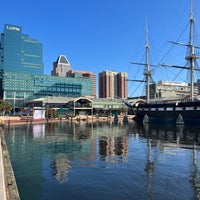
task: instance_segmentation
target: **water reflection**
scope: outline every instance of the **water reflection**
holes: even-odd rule
[[[151,150],[153,146],[156,146],[162,149],[173,147],[178,148],[185,148],[192,149],[191,162],[193,169],[191,173],[191,184],[194,190],[194,199],[200,199],[200,173],[198,163],[198,157],[197,150],[200,150],[200,136],[199,127],[195,126],[173,125],[162,126],[156,125],[151,125],[147,123],[142,125],[144,126],[135,127],[135,131],[141,133],[139,134],[147,139],[148,151],[146,167],[145,170],[147,174],[147,195],[148,199],[152,199],[152,174],[154,170],[155,166],[154,160],[153,162],[152,159],[152,154]]]
[[[195,126],[174,125],[169,125],[165,126],[153,125],[145,124],[142,126],[137,126],[135,127],[135,131],[139,133],[141,137],[142,136],[149,139],[156,140],[157,142],[161,142],[160,147],[163,145],[166,146],[170,145],[172,146],[179,147],[192,148],[192,147],[194,143],[198,145],[200,145],[200,136],[199,127]]]
[[[128,147],[128,138],[124,136],[124,137],[105,136],[104,136],[101,136],[99,139],[99,155],[101,155],[101,160],[108,162],[123,162],[127,161]]]
[[[134,195],[136,199],[160,199],[155,197],[157,193],[162,195],[158,183],[163,184],[163,188],[166,187],[175,196],[178,189],[178,184],[165,184],[166,180],[171,183],[170,177],[173,178],[173,172],[176,179],[174,182],[187,179],[190,185],[193,189],[193,196],[190,195],[190,199],[200,199],[200,179],[199,162],[200,138],[199,127],[179,126],[170,125],[166,126],[161,126],[149,124],[140,125],[134,122],[130,123],[89,123],[85,122],[77,123],[63,123],[36,124],[12,126],[8,127],[5,131],[9,149],[14,169],[22,195],[22,199],[29,199],[30,188],[24,184],[24,180],[34,175],[32,182],[36,181],[36,176],[38,182],[33,185],[35,189],[41,190],[41,192],[32,194],[32,199],[43,199],[35,195],[44,194],[42,188],[50,187],[54,187],[54,192],[59,191],[60,195],[65,195],[68,190],[64,189],[55,188],[55,184],[63,185],[68,184],[80,185],[82,183],[84,189],[85,180],[90,178],[92,187],[100,187],[104,186],[98,199],[101,197],[107,199],[118,198],[117,190],[124,190],[120,194],[122,199],[132,199]],[[173,166],[172,161],[178,165],[178,159],[183,162],[178,154],[180,149],[186,150],[190,154],[189,161],[186,153],[185,158],[189,164],[186,170],[181,164],[180,168],[185,170],[180,173],[172,170],[169,166]],[[99,168],[106,169],[112,169],[112,176],[113,188],[105,183],[110,183],[107,179],[107,171],[99,171]],[[105,192],[107,188],[117,191],[109,194]],[[44,199],[53,199],[53,197],[48,196],[49,189]],[[133,181],[139,181],[134,184],[134,188],[131,188]],[[71,195],[71,199],[76,199],[75,194]],[[141,190],[145,184],[145,192]],[[83,183],[81,177],[85,175]],[[164,184],[159,182],[160,180],[164,180]],[[184,172],[189,172],[190,174],[185,175]],[[136,194],[130,195],[134,190]],[[126,168],[125,172],[120,168]],[[108,196],[101,196],[105,193]],[[170,162],[165,161],[170,158]],[[82,197],[82,199],[90,199],[86,198]],[[186,177],[182,178],[183,174]],[[53,180],[49,180],[53,177]]]
[[[154,161],[152,159],[152,151],[151,153],[152,149],[151,151],[152,144],[151,143],[151,139],[148,138],[147,141],[148,148],[147,159],[145,170],[147,177],[147,183],[146,187],[147,193],[147,199],[152,199],[152,174],[154,170]]]
[[[57,157],[59,158],[55,158],[55,160],[53,160],[51,164],[52,172],[52,176],[56,178],[59,182],[60,183],[64,183],[68,181],[68,179],[67,175],[71,166],[70,160],[69,160],[66,158],[60,157],[62,158]]]
[[[193,170],[191,176],[191,180],[192,186],[194,190],[195,194],[195,199],[200,199],[200,173],[198,163],[198,156],[197,156],[198,154],[197,153],[196,144],[194,144],[193,153]]]

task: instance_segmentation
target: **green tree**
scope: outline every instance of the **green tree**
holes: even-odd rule
[[[0,109],[1,115],[5,115],[6,110],[7,111],[11,111],[12,110],[12,106],[7,102],[6,101],[1,99],[0,102]]]

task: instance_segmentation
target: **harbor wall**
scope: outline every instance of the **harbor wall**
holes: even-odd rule
[[[0,117],[0,125],[5,126],[7,126],[19,124],[27,124],[46,123],[66,121],[67,123],[67,121],[72,122],[70,121],[76,122],[80,121],[97,122],[107,121],[111,122],[118,121],[120,122],[131,121],[133,120],[134,115],[123,115],[99,117],[95,116],[83,115],[77,115],[77,116],[65,118],[59,118],[41,119],[35,119],[31,120],[30,118],[19,117],[1,116]]]
[[[16,181],[14,174],[13,168],[12,167],[10,158],[7,146],[3,129],[0,126],[0,139],[1,143],[0,148],[0,196],[1,194],[0,199],[3,200],[20,200],[20,198]]]
[[[0,146],[0,199],[2,200],[6,200],[6,195],[5,184],[4,171],[3,158],[2,145],[1,145]],[[1,144],[1,138],[0,139],[0,144]]]

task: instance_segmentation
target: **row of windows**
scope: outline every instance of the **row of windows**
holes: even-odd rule
[[[4,94],[4,98],[10,98],[10,99],[14,98],[12,99],[17,98],[30,98],[28,97],[33,96],[33,92],[22,92],[18,91],[20,92],[14,91],[5,91]]]
[[[11,100],[14,99],[14,100],[21,99],[25,102],[29,100],[38,98],[51,95],[54,96],[67,96],[74,97],[83,96],[87,95],[88,96],[92,94],[92,87],[91,80],[80,79],[60,77],[51,77],[44,75],[38,75],[19,73],[5,72],[1,71],[0,74],[0,84],[2,84],[4,94],[3,98]],[[19,107],[21,105],[18,105],[15,101],[15,107]],[[20,103],[18,104],[21,104],[21,100]]]
[[[85,81],[81,79],[77,79],[71,78],[69,80],[67,79],[60,79],[60,77],[56,79],[51,77],[39,78],[35,78],[32,76],[26,76],[23,74],[18,74],[14,75],[14,74],[7,73],[4,75],[5,79],[3,79],[4,85],[4,87],[9,88],[9,87],[11,88],[15,86],[24,87],[24,88],[32,86],[36,87],[36,85],[38,89],[41,88],[51,86],[49,87],[62,88],[71,88],[80,87],[80,85],[87,90],[88,86],[90,89],[91,83],[91,81],[89,80]]]
[[[50,95],[55,96],[69,96],[72,97],[70,96],[76,97],[81,96],[81,93],[77,91],[69,92],[62,92],[64,93],[60,92],[53,92],[49,93],[44,91],[40,91],[34,94],[34,98],[37,98],[46,96]]]

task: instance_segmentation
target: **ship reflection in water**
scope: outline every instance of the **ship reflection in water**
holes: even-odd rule
[[[22,199],[71,199],[94,200],[103,199],[107,200],[118,199],[196,199],[200,199],[200,173],[199,169],[200,163],[199,159],[200,155],[200,138],[199,127],[195,126],[161,126],[149,124],[140,125],[133,122],[129,123],[89,123],[85,122],[75,123],[70,123],[62,122],[60,123],[39,124],[25,125],[16,125],[5,129],[5,133],[8,147],[21,198]]]
[[[155,146],[166,151],[171,151],[171,153],[173,152],[172,148],[180,148],[191,149],[192,151],[191,157],[193,158],[191,162],[191,165],[193,165],[193,169],[191,172],[191,179],[189,180],[194,190],[194,199],[200,199],[200,173],[199,169],[198,156],[200,148],[200,136],[199,127],[193,126],[189,126],[184,127],[184,125],[177,125],[173,126],[167,125],[163,126],[155,125],[149,125],[149,123],[144,123],[143,126],[139,130],[140,135],[146,138],[147,138],[148,151],[146,167],[145,171],[147,172],[148,180],[147,189],[148,199],[152,199],[152,195],[151,186],[152,182],[151,177],[154,171],[154,161],[152,161],[152,155],[151,150],[153,146]],[[179,174],[182,174],[181,170]]]

